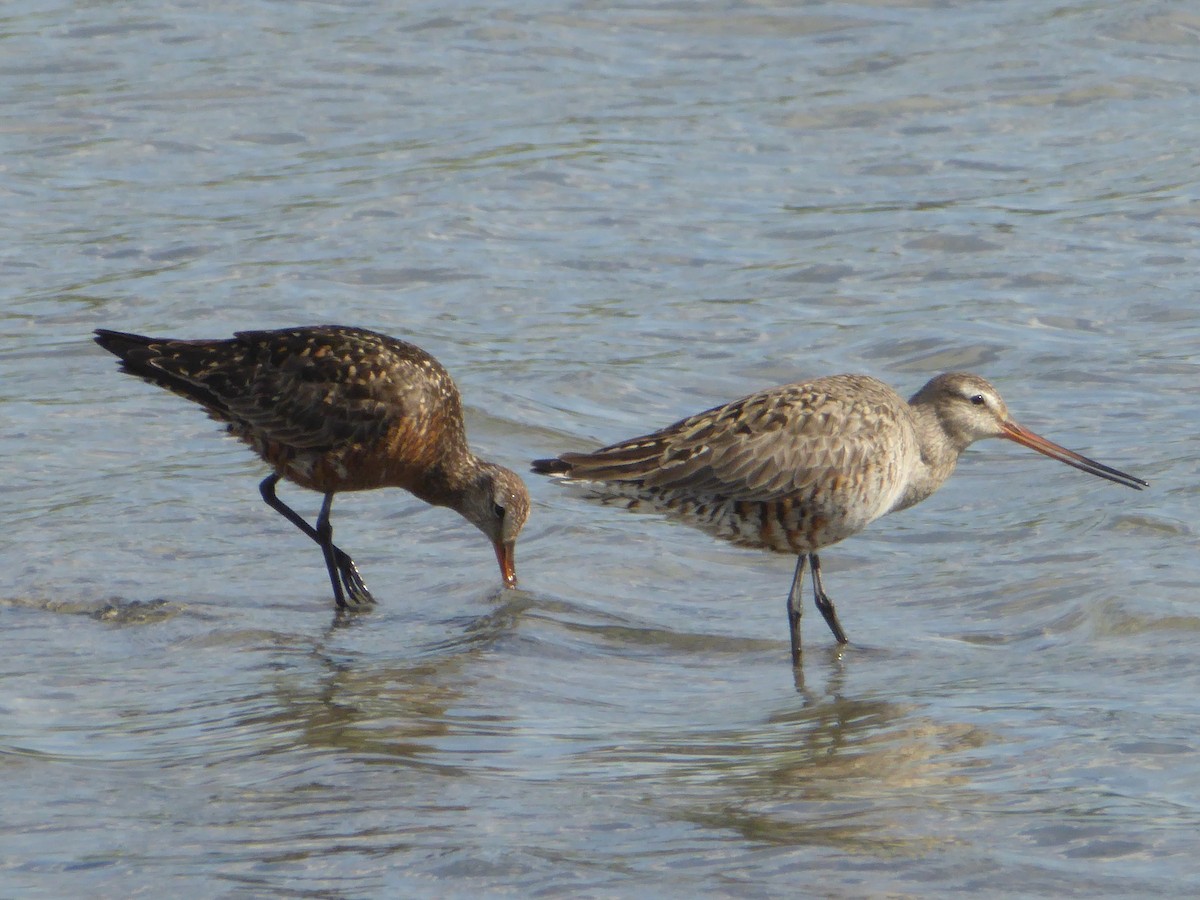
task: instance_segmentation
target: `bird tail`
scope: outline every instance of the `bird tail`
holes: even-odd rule
[[[539,474],[558,476],[579,481],[616,482],[641,482],[652,473],[661,455],[661,447],[649,436],[609,446],[590,453],[566,452],[556,458],[533,460],[532,471]]]
[[[570,474],[572,468],[571,464],[560,458],[534,459],[531,464],[531,469],[534,473],[546,475],[566,475]]]
[[[224,412],[225,405],[214,391],[201,382],[187,377],[180,364],[187,348],[205,342],[178,341],[98,328],[94,333],[94,340],[101,347],[121,359],[120,371],[130,374],[198,403],[213,411]]]

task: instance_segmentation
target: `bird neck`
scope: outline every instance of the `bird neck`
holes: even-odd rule
[[[408,490],[419,498],[432,505],[448,507],[461,513],[468,506],[471,495],[477,490],[484,463],[468,451],[462,454],[440,460],[433,468],[425,470],[422,478],[407,486]]]
[[[910,403],[911,418],[919,452],[919,462],[910,475],[904,492],[891,511],[905,509],[926,498],[936,491],[953,473],[959,456],[968,444],[955,441],[941,420],[933,404],[917,401],[915,397]]]

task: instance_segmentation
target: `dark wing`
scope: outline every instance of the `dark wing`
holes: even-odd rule
[[[459,409],[460,397],[449,375],[435,359],[416,346],[373,332],[336,325],[271,331],[239,332],[229,341],[189,341],[140,338],[141,344],[125,353],[103,344],[124,359],[124,369],[203,404],[214,417],[245,427],[264,440],[300,449],[323,450],[354,442],[369,442],[383,436],[399,418],[421,419]]]
[[[256,362],[246,383],[223,395],[231,412],[268,440],[298,448],[323,449],[349,443],[369,443],[383,436],[399,419],[407,419],[412,427],[429,417],[445,414],[449,405],[457,416],[461,400],[450,376],[433,357],[413,345],[360,329],[325,328],[239,333],[236,340],[248,348]]]
[[[216,418],[229,420],[228,410],[222,399],[201,380],[193,378],[193,372],[200,372],[213,362],[212,357],[229,354],[233,341],[180,341],[102,329],[94,331],[96,344],[120,358],[122,371],[164,388],[202,405]]]
[[[906,404],[885,384],[864,376],[834,376],[807,383],[773,388],[687,418],[657,432],[608,446],[592,453],[564,453],[556,460],[535,461],[535,471],[564,475],[571,480],[626,483],[659,491],[676,491],[750,501],[769,501],[802,493],[835,477],[857,478],[868,463],[904,439]]]

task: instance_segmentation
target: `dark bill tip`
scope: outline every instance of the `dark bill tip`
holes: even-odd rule
[[[1004,422],[1002,436],[1063,463],[1109,481],[1138,490],[1149,486],[1148,482],[1069,450],[1011,421]]]

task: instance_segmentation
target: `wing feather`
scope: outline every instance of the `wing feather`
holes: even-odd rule
[[[401,419],[411,419],[413,425],[461,404],[454,382],[437,360],[414,345],[367,330],[334,326],[237,333],[233,339],[220,341],[146,340],[137,374],[203,404],[215,418],[230,422],[265,441],[299,449],[321,451],[353,443],[369,443],[383,436]]]
[[[654,433],[615,444],[588,454],[568,453],[558,458],[570,468],[566,476],[572,480],[631,484],[646,489],[723,497],[754,502],[772,501],[807,492],[834,477],[862,479],[868,465],[901,446],[913,446],[906,402],[885,384],[867,376],[842,375],[768,389],[684,419]]]

